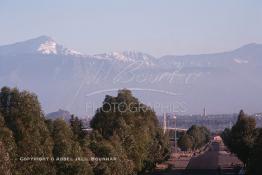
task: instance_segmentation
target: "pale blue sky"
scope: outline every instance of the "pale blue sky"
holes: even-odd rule
[[[179,0],[105,0],[45,0],[41,1],[33,0],[0,0],[0,45],[6,44],[31,38],[41,35],[48,35],[68,47],[88,54],[92,54],[112,51],[135,50],[142,51],[157,56],[168,54],[186,54],[216,52],[225,50],[229,50],[251,42],[262,43],[262,0]]]

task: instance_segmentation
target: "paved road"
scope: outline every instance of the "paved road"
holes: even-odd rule
[[[229,152],[226,147],[223,143],[222,141],[212,141],[207,146],[202,153],[196,155],[191,157],[181,157],[178,159],[174,158],[167,162],[168,164],[172,166],[172,168],[167,171],[163,172],[156,172],[152,174],[154,175],[232,175],[237,174],[238,170],[237,166],[238,167],[243,165],[242,164],[240,160],[235,156],[230,153]]]
[[[209,145],[209,146],[208,150],[201,154],[197,156],[191,158],[184,173],[185,174],[202,174],[200,175],[209,174],[237,174],[236,172],[237,166],[242,166],[242,164],[240,160],[235,156],[229,153],[223,142],[212,141]]]

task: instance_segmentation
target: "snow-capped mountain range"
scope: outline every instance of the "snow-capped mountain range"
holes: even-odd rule
[[[44,108],[48,112],[55,111],[60,108],[68,110],[73,113],[80,114],[89,113],[99,107],[103,99],[106,94],[115,94],[117,89],[124,88],[129,88],[144,102],[154,107],[157,112],[161,113],[170,103],[177,109],[167,109],[167,112],[178,111],[188,113],[194,113],[201,112],[201,109],[205,107],[212,113],[218,113],[237,112],[241,108],[251,112],[260,112],[262,104],[262,82],[261,78],[262,72],[262,44],[251,43],[231,51],[211,54],[189,55],[175,56],[177,55],[168,55],[158,58],[145,53],[134,51],[129,51],[105,53],[93,55],[83,54],[77,51],[65,47],[48,36],[42,36],[25,41],[3,46],[0,46],[0,86],[7,85],[13,87],[17,86],[22,89],[27,89],[38,94]],[[93,105],[92,110],[89,105]],[[155,106],[157,102],[158,107]]]
[[[93,57],[99,59],[106,59],[127,62],[142,61],[140,60],[150,61],[151,59],[155,59],[153,56],[139,52],[133,51],[113,52],[94,55],[88,55],[82,54],[82,53],[72,49],[67,48],[60,44],[55,41],[55,40],[48,36],[42,36],[39,37],[25,41],[12,44],[0,47],[0,53],[2,56],[5,55],[19,55],[32,54],[49,55],[70,56],[76,56],[86,58]]]

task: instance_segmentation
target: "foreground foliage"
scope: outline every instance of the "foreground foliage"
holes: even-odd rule
[[[121,158],[128,166],[123,165],[126,171],[121,173],[113,173],[116,174],[132,174],[133,172],[140,173],[144,173],[152,170],[157,163],[167,159],[170,153],[170,149],[167,135],[163,134],[162,130],[159,125],[155,112],[145,105],[139,102],[139,100],[132,96],[131,91],[125,89],[119,91],[117,97],[106,96],[102,107],[98,109],[95,116],[91,122],[91,126],[101,138],[101,142],[106,142],[108,146],[113,145],[113,148],[118,149],[114,152],[121,152],[122,157]],[[92,150],[96,152],[98,147],[94,146]],[[107,151],[113,152],[112,148]]]
[[[262,130],[258,128],[256,128],[256,122],[254,118],[245,114],[242,109],[239,114],[237,122],[234,125],[231,129],[228,128],[223,131],[222,136],[224,142],[230,150],[231,152],[236,154],[241,161],[243,162],[248,174],[257,175],[261,175],[262,173],[262,167],[260,166],[262,161]]]
[[[120,90],[117,97],[106,96],[102,107],[97,110],[96,114],[91,123],[94,132],[88,134],[83,131],[83,122],[73,115],[68,123],[60,119],[54,121],[45,119],[39,102],[36,95],[27,91],[20,91],[16,88],[12,89],[4,87],[0,93],[0,174],[7,175],[35,174],[58,175],[120,175],[143,174],[152,170],[156,164],[165,160],[169,157],[170,151],[168,137],[163,134],[153,110],[142,104],[133,96],[129,90]],[[54,158],[54,161],[35,161],[31,160],[23,161],[22,159],[28,157],[41,157]],[[100,160],[91,161],[91,156]],[[129,109],[125,111],[126,106],[122,104],[127,104]],[[103,158],[112,158],[112,160],[103,160]],[[68,161],[61,158],[70,158]],[[103,108],[107,109],[106,111],[100,110]],[[81,158],[87,158],[84,162]]]

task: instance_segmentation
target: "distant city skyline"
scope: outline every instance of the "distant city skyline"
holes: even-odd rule
[[[81,0],[75,1],[49,0],[41,1],[26,0],[28,1],[14,1],[2,0],[0,3],[0,20],[1,24],[0,41],[0,45],[4,45],[33,38],[42,35],[46,35],[51,37],[59,43],[63,44],[68,47],[86,54],[92,54],[116,51],[133,50],[144,52],[156,56],[160,56],[168,54],[174,54],[178,55],[220,52],[234,49],[249,43],[262,43],[262,2],[258,0],[251,1],[239,0],[228,1],[224,0],[214,2],[205,0],[201,1],[188,0],[184,1],[178,1],[136,0],[130,1],[122,0],[100,1],[87,1]]]

